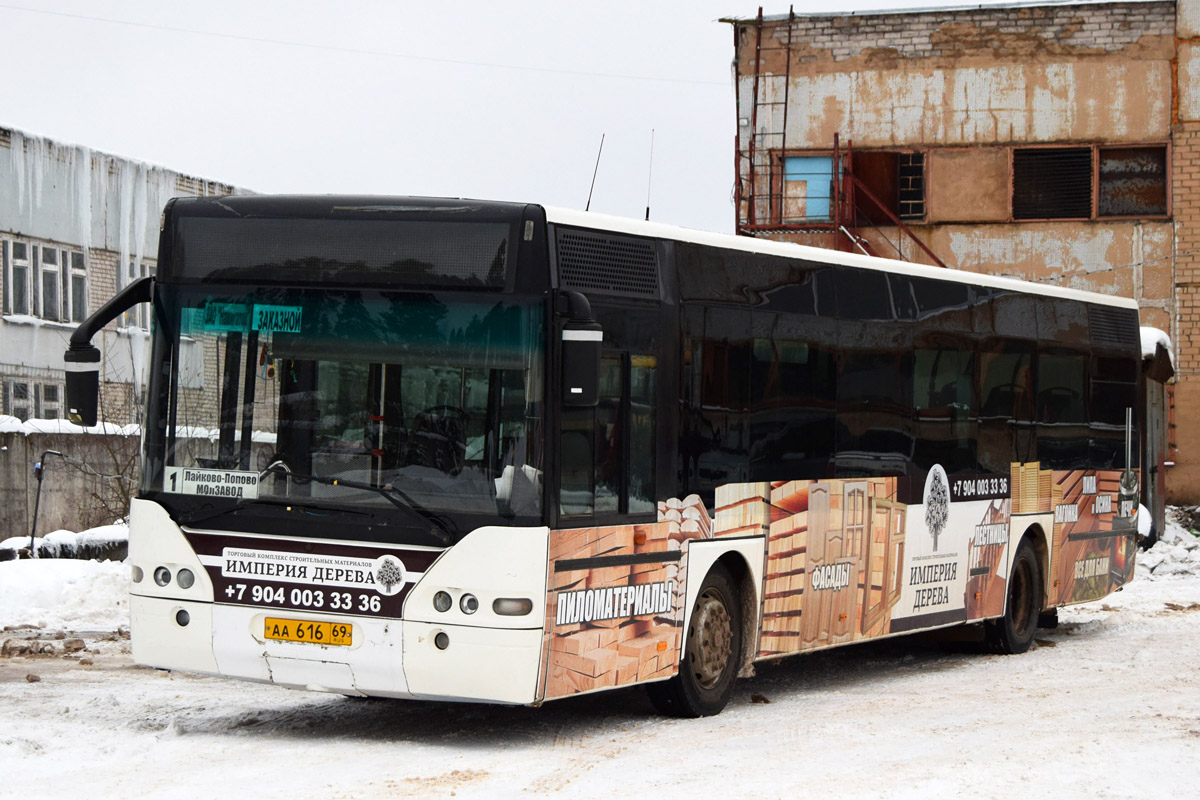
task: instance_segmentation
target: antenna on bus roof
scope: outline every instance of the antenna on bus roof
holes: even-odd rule
[[[645,220],[649,222],[650,216],[650,198],[652,175],[654,136],[655,131],[652,128],[651,133],[650,151],[648,171],[647,192],[647,196],[645,216]]]
[[[590,202],[591,200],[599,164],[602,152],[605,135],[603,132],[598,152],[593,176],[585,210],[586,211],[590,211]]]

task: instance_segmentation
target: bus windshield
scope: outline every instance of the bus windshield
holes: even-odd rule
[[[539,300],[455,292],[398,292],[351,289],[217,287],[159,286],[155,324],[157,373],[163,376],[163,397],[150,400],[142,487],[183,518],[209,516],[247,504],[336,508],[447,519],[485,516],[500,524],[540,521],[543,310]]]

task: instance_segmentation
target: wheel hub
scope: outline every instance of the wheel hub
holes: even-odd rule
[[[698,599],[691,624],[687,649],[690,666],[699,684],[705,688],[712,688],[719,680],[732,656],[733,644],[733,630],[731,618],[725,602],[717,593],[710,589]]]

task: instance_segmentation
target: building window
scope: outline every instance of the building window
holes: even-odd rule
[[[41,249],[40,270],[40,297],[41,303],[40,316],[49,320],[60,320],[59,288],[60,284],[60,267],[59,250],[44,245]]]
[[[138,304],[122,315],[122,325],[126,327],[136,327],[144,329],[149,329],[149,315],[147,304]],[[127,286],[134,281],[143,277],[154,277],[156,269],[145,262],[128,261],[124,285]]]
[[[40,406],[36,409],[38,418],[43,419],[57,419],[61,417],[61,393],[59,387],[53,384],[41,384],[37,386],[40,390]]]
[[[15,381],[7,381],[4,385],[5,413],[22,421],[28,420],[32,415],[30,383]]]
[[[88,313],[86,260],[83,252],[24,242],[0,240],[0,258],[3,264],[3,313],[8,314],[34,315],[53,321],[82,322]]]
[[[64,317],[72,322],[82,322],[87,316],[88,311],[87,296],[87,275],[84,254],[79,251],[70,251],[67,257],[69,261],[69,269],[63,268],[63,289]]]
[[[1077,147],[1073,148],[1039,148],[1015,150],[1013,156],[1013,218],[1020,219],[1087,218],[1091,217],[1092,197],[1092,183],[1091,148]]]
[[[1125,217],[1163,216],[1167,214],[1166,145],[1132,147],[1107,147],[1093,146],[1014,149],[1013,154],[1012,214],[1014,219],[1087,219]]]
[[[4,413],[25,421],[32,419],[61,419],[62,401],[62,388],[56,384],[43,384],[17,380],[9,380],[4,383]]]
[[[902,153],[899,157],[899,211],[898,215],[901,220],[923,220],[925,216],[924,153]]]
[[[925,153],[866,150],[853,152],[843,166],[842,200],[853,205],[854,225],[894,225],[897,218],[903,221],[922,221],[925,217]],[[834,217],[835,183],[832,155],[806,155],[783,157],[783,184],[779,223],[788,224],[832,222]]]
[[[833,156],[798,156],[784,158],[784,182],[781,214],[783,223],[828,222],[832,217],[833,181]]]
[[[1167,176],[1165,147],[1098,148],[1098,217],[1110,217],[1160,216],[1167,213]]]
[[[31,313],[31,269],[29,247],[26,243],[13,241],[8,246],[9,258],[5,277],[6,289],[5,295],[6,310],[13,314],[27,315]]]
[[[903,221],[919,221],[924,219],[924,153],[876,151],[853,151],[850,172],[857,181],[853,197],[856,225],[893,225],[896,219]]]

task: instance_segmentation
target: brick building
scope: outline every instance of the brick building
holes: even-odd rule
[[[810,15],[787,13],[734,21],[738,128],[736,170],[737,232],[1020,278],[1135,298],[1142,307],[1142,322],[1170,332],[1176,353],[1168,496],[1175,502],[1200,502],[1200,209],[1200,0],[1169,2],[1100,2],[1019,4],[970,8]]]
[[[64,378],[62,354],[76,325],[134,278],[154,274],[158,240],[158,221],[164,204],[173,196],[227,195],[238,191],[232,186],[183,175],[172,171],[0,128],[0,292],[3,313],[0,317],[0,412],[22,419],[52,419],[64,416]],[[108,326],[96,342],[104,354],[101,389],[101,419],[118,424],[139,422],[148,324],[148,309],[140,306]]]

